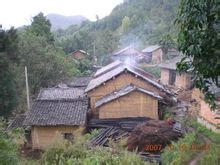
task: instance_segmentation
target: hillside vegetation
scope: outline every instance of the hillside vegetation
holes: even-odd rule
[[[174,23],[176,17],[179,4],[179,0],[127,0],[121,4],[115,7],[109,16],[102,19],[97,18],[96,22],[85,21],[80,25],[73,25],[65,30],[60,29],[55,32],[55,37],[56,43],[64,49],[67,54],[77,49],[82,49],[86,51],[91,54],[96,56],[99,62],[104,60],[107,55],[120,48],[127,46],[133,46],[139,48],[143,48],[147,45],[153,44],[157,44],[162,41],[172,40],[176,40],[176,32],[177,30]]]

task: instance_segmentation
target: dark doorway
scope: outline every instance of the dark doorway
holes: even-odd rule
[[[169,83],[170,85],[174,85],[176,77],[176,71],[174,70],[170,70],[169,73]]]

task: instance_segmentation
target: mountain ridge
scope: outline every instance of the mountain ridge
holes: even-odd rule
[[[47,15],[46,18],[49,19],[50,22],[52,26],[53,31],[54,30],[61,29],[65,29],[72,25],[79,25],[84,21],[88,20],[89,19],[84,16],[80,15],[69,16],[65,16],[60,14],[55,13],[51,13]]]

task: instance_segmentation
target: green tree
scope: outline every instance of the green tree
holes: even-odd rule
[[[65,59],[65,55],[63,51],[53,45],[49,44],[48,43],[45,37],[39,36],[37,36],[29,31],[27,31],[22,34],[21,34],[19,39],[18,48],[19,56],[21,60],[21,67],[27,66],[28,68],[28,73],[30,84],[31,89],[33,94],[37,94],[36,93],[41,86],[45,87],[49,85],[53,85],[57,82],[61,80],[66,76],[69,74],[73,74],[75,70],[69,70],[70,68],[70,63]]]
[[[16,104],[16,88],[14,80],[15,75],[13,74],[12,69],[12,61],[10,60],[15,60],[15,44],[13,44],[13,38],[16,42],[16,32],[13,28],[7,31],[4,30],[0,28],[0,116],[8,117],[13,109],[15,108]]]
[[[215,0],[206,0],[196,1],[186,0],[182,0],[179,10],[178,17],[176,21],[179,27],[180,31],[178,37],[179,49],[183,52],[185,57],[182,60],[178,65],[179,71],[186,70],[184,71],[191,70],[195,77],[195,85],[205,94],[205,98],[210,104],[213,108],[215,107],[214,100],[213,102],[214,96],[209,92],[209,88],[212,82],[219,87],[220,65],[220,17],[220,2]],[[191,59],[190,62],[185,58],[187,57]]]
[[[15,108],[16,104],[16,88],[15,83],[13,78],[13,74],[11,71],[12,68],[9,59],[7,58],[5,53],[0,53],[0,116],[8,117],[13,109]]]
[[[167,34],[165,35],[163,35],[160,40],[159,43],[161,46],[164,53],[167,54],[169,49],[177,47],[176,46],[176,44],[174,40],[171,35]]]
[[[49,43],[53,43],[54,39],[54,38],[50,30],[51,30],[51,25],[49,20],[47,20],[43,13],[39,13],[38,15],[34,16],[31,24],[30,29],[35,35],[40,36],[44,36],[47,40]]]
[[[0,120],[0,161],[2,165],[14,165],[18,164],[17,147],[17,145],[12,141],[14,140],[11,133],[7,130],[6,130],[5,126],[5,122],[1,119]]]
[[[129,29],[130,31],[131,22],[129,17],[125,16],[122,21],[122,26],[121,24],[122,31],[124,34],[128,33]]]

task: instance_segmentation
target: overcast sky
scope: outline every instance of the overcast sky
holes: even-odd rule
[[[111,10],[118,4],[119,4],[124,1],[122,0],[0,0],[0,24],[2,24],[4,29],[5,28],[9,28],[11,26],[20,27],[18,26],[26,25],[30,24],[31,18],[40,12],[42,12],[46,15],[50,13],[55,13],[67,16],[82,15],[86,17],[91,20],[95,20],[95,16],[98,15],[100,19],[101,18],[105,16],[110,14]]]

